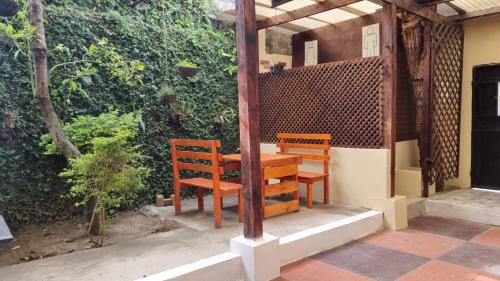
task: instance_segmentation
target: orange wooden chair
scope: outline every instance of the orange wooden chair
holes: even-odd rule
[[[217,140],[200,140],[178,139],[170,139],[171,147],[174,183],[174,197],[175,215],[181,214],[181,189],[188,187],[197,187],[198,207],[200,211],[204,210],[204,206],[203,197],[205,189],[212,190],[215,226],[217,228],[221,228],[222,204],[222,198],[226,196],[238,195],[238,210],[240,223],[242,221],[243,211],[242,191],[241,184],[222,181],[220,176],[224,173],[224,169],[219,165],[222,160],[222,155],[217,153],[222,144]],[[180,170],[188,170],[202,172],[211,174],[211,178],[200,177],[181,179]],[[209,149],[209,152],[203,152],[193,151],[193,148],[202,148]],[[192,150],[178,150],[179,147]],[[191,160],[191,162],[183,162],[182,159]],[[203,164],[203,162],[210,162],[210,164]]]
[[[298,172],[298,181],[307,185],[307,208],[312,208],[312,200],[313,194],[312,189],[314,182],[323,181],[324,189],[324,203],[329,204],[329,166],[330,156],[329,156],[331,136],[330,134],[305,134],[283,133],[278,133],[277,136],[279,140],[276,146],[280,148],[279,154],[299,155],[308,160],[315,160],[323,162],[323,173],[317,173],[301,171]],[[290,152],[290,149],[297,149],[309,151],[316,151],[316,153]],[[322,142],[315,144],[309,142]],[[306,144],[302,142],[306,140]]]

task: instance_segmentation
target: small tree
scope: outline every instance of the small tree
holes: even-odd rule
[[[106,219],[108,212],[118,208],[142,186],[142,177],[148,172],[140,163],[142,156],[138,151],[139,147],[132,144],[131,140],[137,135],[138,121],[136,115],[132,113],[120,116],[113,111],[96,117],[90,116],[80,116],[71,123],[65,126],[68,136],[76,142],[82,149],[82,155],[77,158],[70,159],[68,168],[60,174],[71,185],[70,196],[78,198],[77,206],[85,205],[92,200],[95,204],[88,230],[89,234],[97,234],[97,240],[93,240],[96,245],[102,246],[104,237],[104,230],[106,226]],[[42,144],[45,148],[47,154],[59,153],[50,136],[46,135],[42,139]]]

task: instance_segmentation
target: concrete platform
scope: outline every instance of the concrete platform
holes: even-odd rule
[[[427,199],[425,203],[427,215],[459,219],[479,223],[497,226],[500,226],[500,193],[496,192],[472,189],[455,189],[436,194]]]
[[[173,207],[156,208],[152,206],[143,209],[147,214],[175,220],[183,226],[179,229],[165,233],[161,233],[104,248],[88,250],[7,267],[0,268],[1,281],[34,280],[133,280],[175,267],[223,253],[229,250],[229,239],[242,234],[242,224],[238,223],[236,208],[236,198],[225,199],[223,212],[222,229],[213,229],[213,222],[211,197],[207,197],[205,201],[205,212],[197,212],[196,199],[183,201],[183,214],[175,218]],[[345,206],[326,206],[319,204],[309,210],[304,207],[298,212],[269,219],[264,222],[264,231],[278,237],[282,237],[313,227],[340,220],[368,211],[364,209]]]
[[[8,226],[5,221],[2,215],[0,215],[0,249],[4,249],[8,247],[13,239],[13,237],[10,231]]]

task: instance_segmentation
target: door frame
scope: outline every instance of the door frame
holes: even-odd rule
[[[476,123],[476,106],[478,90],[479,85],[493,83],[497,83],[498,87],[498,98],[497,102],[499,107],[500,107],[500,77],[497,79],[478,81],[476,76],[476,72],[478,69],[490,67],[500,67],[500,63],[496,64],[477,65],[473,67],[472,95],[471,110],[471,170],[470,174],[471,178],[471,187],[475,187],[485,189],[500,190],[500,183],[499,186],[482,185],[478,183],[479,179],[478,168],[481,162],[480,155],[479,148],[477,142],[478,141],[477,132],[475,129]],[[499,113],[500,117],[500,109],[498,107]]]

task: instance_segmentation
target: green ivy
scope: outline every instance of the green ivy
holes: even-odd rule
[[[54,106],[63,123],[68,123],[84,115],[97,116],[112,109],[120,114],[139,111],[141,128],[134,140],[144,158],[144,165],[151,171],[133,204],[137,206],[152,202],[155,194],[162,193],[168,197],[172,192],[171,156],[168,139],[175,138],[221,139],[224,153],[236,152],[238,148],[237,103],[235,68],[235,33],[234,26],[212,20],[216,12],[208,0],[151,0],[132,8],[128,0],[47,0],[46,5],[46,29],[49,53],[49,68],[54,67],[50,75],[50,88]],[[66,198],[70,188],[57,176],[68,164],[62,156],[47,155],[39,144],[41,136],[48,133],[32,93],[27,58],[15,55],[16,47],[8,44],[0,44],[0,117],[15,114],[15,128],[2,128],[0,139],[0,209],[13,223],[41,222],[63,218],[82,211],[74,207],[74,202]],[[133,73],[114,73],[107,64],[66,63],[89,58],[89,53],[98,52],[101,58],[107,55],[118,56],[118,63],[133,62],[128,67],[140,72],[140,79]],[[194,77],[182,78],[179,74],[175,63],[186,59],[200,69]],[[172,114],[182,114],[181,127],[174,126],[170,121]],[[159,96],[176,93],[176,101],[172,103],[164,102]],[[214,127],[214,120],[222,121],[222,128]],[[103,46],[98,45],[104,37],[106,41]],[[0,22],[8,25],[8,21],[0,18]],[[71,80],[81,85],[71,85]],[[124,81],[117,77],[127,77]]]

